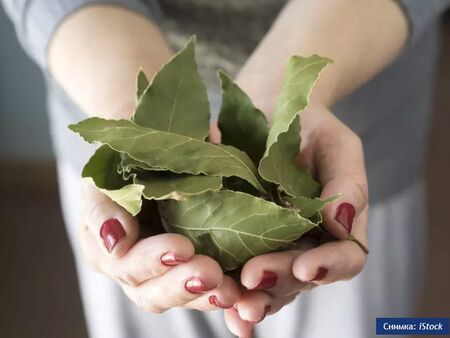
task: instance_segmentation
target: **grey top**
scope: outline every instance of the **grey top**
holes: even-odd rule
[[[48,76],[46,65],[47,46],[52,35],[64,18],[83,6],[101,3],[115,4],[143,14],[160,25],[169,42],[177,49],[185,43],[188,36],[194,33],[198,35],[198,60],[201,72],[211,91],[211,104],[215,110],[218,104],[215,70],[221,68],[232,74],[236,72],[268,29],[287,0],[162,0],[158,1],[120,0],[1,0],[15,25],[18,37],[27,53],[41,68],[47,77],[49,112],[53,142],[58,160],[70,162],[79,172],[94,148],[85,144],[67,129],[67,125],[83,119],[85,115]],[[435,65],[438,48],[438,23],[440,15],[450,4],[450,0],[397,0],[410,23],[410,35],[408,45],[396,61],[368,83],[338,103],[333,109],[337,116],[355,131],[364,141],[371,202],[379,202],[399,192],[420,176],[423,172],[424,154],[430,117]]]

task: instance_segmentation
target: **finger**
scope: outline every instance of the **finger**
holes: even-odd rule
[[[195,309],[202,311],[206,311],[218,309],[218,308],[225,309],[231,308],[236,302],[238,302],[241,296],[241,293],[237,284],[231,277],[225,275],[222,284],[213,290],[190,302],[185,305],[186,308]]]
[[[297,293],[311,284],[302,282],[293,276],[292,271],[292,266],[295,259],[303,251],[295,250],[288,250],[290,251],[271,253],[257,256],[249,260],[243,267],[241,274],[241,283],[249,290],[257,289],[266,290],[270,295],[278,297],[285,297]]]
[[[273,297],[263,291],[255,291],[249,291],[244,293],[238,303],[234,304],[237,310],[241,319],[255,325],[264,320],[267,315],[276,313],[284,306],[295,300],[296,294],[286,297]]]
[[[95,239],[90,231],[86,230],[81,233],[82,250],[85,257],[88,260],[95,270],[110,276],[117,281],[132,286],[136,286],[147,280],[160,276],[174,266],[181,264],[190,260],[194,254],[194,249],[192,244],[186,237],[176,234],[164,234],[150,237],[139,241],[123,256],[116,258],[109,255],[105,255],[103,251],[99,249]]]
[[[363,149],[361,141],[356,135],[346,127],[342,125],[340,128],[330,130],[326,129],[322,132],[318,132],[314,146],[314,160],[320,181],[323,186],[321,198],[327,198],[337,194],[341,194],[341,198],[328,204],[322,212],[324,220],[324,227],[332,234],[338,238],[344,239],[351,233],[356,220],[367,205],[368,199],[368,195],[367,180],[365,172]]]
[[[232,308],[228,309],[224,311],[224,316],[225,322],[227,326],[231,333],[239,337],[244,338],[251,338],[252,334],[253,327],[254,325],[240,318],[239,314],[236,309],[232,307]]]
[[[310,282],[316,284],[326,284],[341,280],[347,280],[357,275],[362,269],[365,263],[366,255],[355,242],[348,240],[341,240],[326,243],[305,252],[301,254],[294,260],[292,270],[294,276],[299,280],[305,282]],[[355,230],[355,237],[366,238],[361,227]],[[367,208],[362,212],[361,217],[366,217],[367,212]]]
[[[196,255],[189,262],[176,266],[169,270],[163,275],[149,280],[136,287],[125,285],[122,286],[127,295],[140,307],[147,311],[160,313],[173,307],[182,306],[201,296],[201,295],[218,287],[223,282],[223,274],[221,269],[217,262],[206,256]]]
[[[114,257],[120,257],[126,253],[138,239],[139,231],[139,225],[135,218],[131,216],[128,212],[104,194],[99,191],[91,182],[83,179],[83,210],[84,220],[83,224],[90,230],[96,239],[99,246],[103,252]]]

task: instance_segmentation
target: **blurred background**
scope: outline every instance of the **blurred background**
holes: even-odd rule
[[[17,43],[13,29],[0,6],[0,209],[0,266],[1,270],[0,289],[0,336],[5,338],[64,337],[87,337],[78,291],[73,258],[67,239],[59,206],[55,167],[48,132],[46,115],[44,82],[39,71],[27,58]],[[450,317],[450,209],[449,205],[450,177],[450,57],[450,16],[447,12],[443,26],[443,46],[438,73],[434,108],[435,112],[429,147],[427,174],[429,189],[430,222],[428,242],[428,253],[424,289],[416,291],[421,293],[421,301],[416,315]]]

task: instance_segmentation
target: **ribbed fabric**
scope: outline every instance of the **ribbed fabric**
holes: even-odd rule
[[[18,37],[23,47],[30,57],[45,71],[47,70],[47,49],[52,36],[61,22],[69,15],[83,7],[91,5],[102,4],[111,4],[120,6],[142,14],[156,21],[160,15],[160,9],[155,1],[144,2],[139,0],[32,0],[2,0],[2,1],[7,12],[14,23]]]

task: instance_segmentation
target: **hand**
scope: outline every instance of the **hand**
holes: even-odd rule
[[[326,198],[338,193],[343,194],[340,199],[328,205],[323,211],[324,227],[331,234],[340,240],[327,242],[320,245],[309,240],[300,241],[296,249],[283,252],[270,253],[252,258],[244,266],[241,273],[241,283],[247,289],[233,308],[225,311],[225,320],[232,333],[242,337],[250,337],[253,326],[267,315],[277,312],[284,306],[294,300],[297,295],[316,286],[352,278],[362,270],[367,256],[355,241],[344,240],[351,234],[366,246],[367,234],[368,193],[361,140],[324,107],[313,107],[302,113],[302,148],[299,163],[316,174],[323,187],[321,197]]]
[[[194,254],[194,248],[192,244],[186,237],[176,234],[161,234],[143,238],[139,238],[143,231],[137,219],[131,216],[122,208],[99,191],[88,181],[83,181],[84,220],[81,227],[80,235],[82,252],[87,262],[94,270],[109,276],[116,281],[131,300],[146,311],[160,313],[173,307],[181,307],[202,310],[209,310],[228,307],[240,299],[240,291],[234,280],[228,276],[224,276],[218,263],[209,257]],[[154,222],[149,226],[154,228],[158,224]]]

